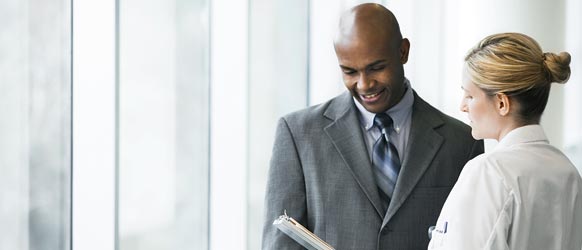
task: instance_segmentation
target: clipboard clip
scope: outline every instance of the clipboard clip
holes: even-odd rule
[[[310,250],[335,250],[333,247],[303,226],[298,222],[291,217],[287,215],[286,209],[282,213],[275,221],[274,219],[273,225],[304,247]]]

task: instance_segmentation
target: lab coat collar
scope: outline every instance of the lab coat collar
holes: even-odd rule
[[[511,131],[503,138],[501,140],[497,146],[496,149],[502,148],[509,147],[516,144],[525,143],[536,142],[549,143],[549,142],[542,127],[537,124],[533,125],[528,125],[516,128]]]

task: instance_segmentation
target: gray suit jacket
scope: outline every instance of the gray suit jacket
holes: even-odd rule
[[[467,125],[442,113],[424,101],[415,92],[410,135],[407,151],[389,207],[384,214],[373,174],[372,166],[359,123],[357,109],[350,94],[345,93],[325,103],[289,114],[279,120],[269,172],[265,204],[265,218],[263,230],[263,249],[304,249],[271,224],[286,209],[288,215],[294,218],[337,249],[355,249],[359,250],[376,249],[426,249],[429,241],[427,231],[430,226],[435,224],[443,204],[466,162],[483,152],[483,142],[474,140]]]

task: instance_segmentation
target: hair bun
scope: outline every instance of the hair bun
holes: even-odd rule
[[[544,66],[549,74],[549,81],[559,83],[564,83],[568,81],[570,74],[570,67],[569,65],[571,61],[571,55],[567,52],[562,52],[558,54],[552,53],[544,53]]]

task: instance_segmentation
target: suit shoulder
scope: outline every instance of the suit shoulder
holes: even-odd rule
[[[470,126],[440,111],[423,100],[419,97],[417,102],[415,102],[415,112],[420,112],[416,115],[423,116],[420,120],[433,124],[435,131],[436,132],[445,139],[446,147],[449,147],[453,152],[457,152],[462,155],[466,154],[468,156],[467,160],[468,160],[483,152],[483,142],[475,140],[472,135]]]
[[[443,133],[447,135],[447,137],[454,140],[458,142],[464,142],[472,145],[476,141],[473,137],[471,132],[472,130],[470,126],[459,120],[449,116],[441,112],[442,118],[445,124],[442,128]]]
[[[318,124],[322,121],[327,120],[323,118],[325,113],[332,105],[336,106],[339,104],[341,95],[325,102],[304,108],[287,114],[281,118],[288,124],[291,126],[299,126],[303,127]]]
[[[440,111],[438,111],[440,114],[443,120],[447,125],[459,130],[463,131],[465,133],[470,134],[471,132],[471,127],[463,122],[446,114],[445,114]]]
[[[470,135],[471,131],[471,127],[463,122],[442,112],[428,103],[423,101],[425,105],[423,105],[425,110],[426,108],[428,112],[429,112],[440,118],[443,122],[445,127],[450,128],[454,130],[460,131],[466,134]]]

